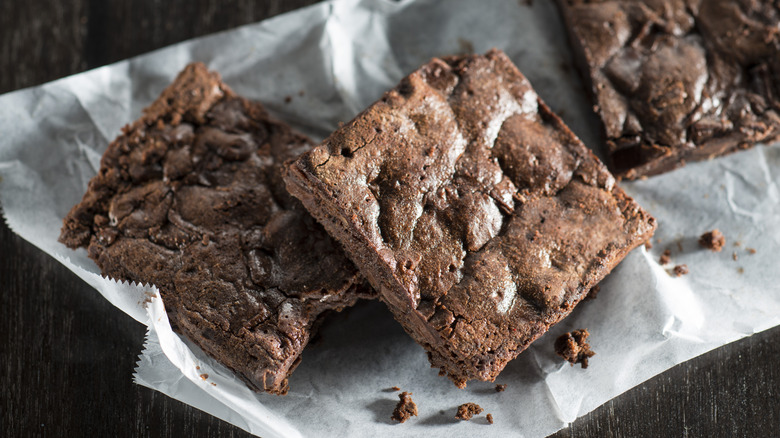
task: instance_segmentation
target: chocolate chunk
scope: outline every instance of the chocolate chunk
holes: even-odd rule
[[[589,334],[587,329],[579,329],[562,335],[557,338],[554,346],[556,353],[567,361],[572,365],[579,363],[583,369],[588,367],[588,359],[595,355],[587,341]]]
[[[174,328],[234,372],[254,390],[283,394],[287,391],[287,378],[300,361],[300,354],[324,312],[351,306],[358,298],[372,295],[356,270],[326,233],[285,190],[281,177],[281,163],[312,147],[310,140],[269,117],[262,106],[237,96],[201,63],[188,65],[144,114],[109,145],[83,199],[66,216],[59,241],[72,248],[85,247],[104,275],[117,279],[157,285]]]
[[[478,404],[472,403],[466,403],[458,406],[457,411],[455,418],[461,420],[468,421],[474,416],[479,414],[483,412],[483,410]]]
[[[486,54],[434,59],[403,80],[396,88],[334,133],[320,145],[291,164],[284,176],[290,190],[339,242],[361,271],[383,295],[384,301],[409,334],[428,351],[430,361],[462,388],[468,379],[494,380],[506,364],[569,312],[630,250],[648,240],[654,230],[656,221],[620,189],[604,166],[538,97],[527,80],[502,52],[493,50]]]
[[[617,176],[631,179],[665,172],[691,161],[704,160],[749,147],[758,142],[771,142],[780,136],[780,6],[776,1],[713,0],[699,1],[663,0],[558,0],[568,29],[576,60],[590,90],[605,131],[611,168]]]
[[[725,244],[725,237],[718,229],[714,229],[705,233],[700,236],[699,240],[699,244],[703,247],[709,249],[714,252],[720,252]]]
[[[399,396],[399,401],[394,410],[391,419],[398,422],[403,423],[413,416],[418,416],[418,409],[416,404],[412,401],[411,397],[412,393],[406,392],[402,392]]]

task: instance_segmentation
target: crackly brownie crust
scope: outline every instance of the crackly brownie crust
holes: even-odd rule
[[[245,380],[254,389],[280,394],[287,392],[287,377],[298,364],[301,353],[322,313],[332,309],[339,310],[371,292],[340,249],[284,188],[281,178],[281,163],[312,147],[308,139],[269,117],[261,105],[237,96],[201,63],[188,65],[136,123],[123,128],[123,134],[110,144],[101,161],[100,171],[90,182],[86,194],[65,218],[60,240],[71,248],[85,247],[105,275],[117,279],[158,285],[173,326]]]
[[[594,97],[595,109],[603,121],[612,169],[616,175],[629,178],[658,174],[683,165],[687,161],[703,160],[776,139],[780,132],[780,7],[777,2],[744,0],[558,0],[566,22],[576,59]]]
[[[288,167],[284,177],[288,188],[345,248],[348,254],[377,290],[409,334],[428,350],[430,362],[462,387],[468,379],[493,380],[506,364],[574,307],[631,249],[649,239],[656,222],[619,188],[603,165],[537,96],[526,79],[502,52],[492,51],[486,54],[432,60],[402,81],[400,85]]]

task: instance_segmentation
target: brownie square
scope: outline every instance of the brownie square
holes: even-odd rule
[[[618,187],[606,168],[538,97],[527,80],[501,51],[492,50],[483,56],[476,55],[434,59],[403,80],[397,87],[337,131],[317,147],[290,164],[284,176],[288,188],[345,248],[347,253],[376,289],[408,333],[428,351],[430,362],[462,387],[468,379],[493,380],[506,364],[569,312],[630,250],[651,237],[656,222]]]
[[[594,100],[594,108],[603,123],[611,169],[617,176],[632,179],[661,173],[684,165],[686,161],[705,160],[776,139],[780,133],[780,9],[777,2],[748,0],[711,0],[701,1],[679,0],[558,0],[572,43],[575,58]]]
[[[337,245],[285,190],[281,177],[281,163],[312,147],[311,141],[270,117],[260,104],[239,97],[201,64],[188,65],[137,122],[124,128],[122,134],[107,147],[98,173],[90,182],[85,196],[66,216],[59,241],[72,248],[85,247],[105,276],[158,286],[173,327],[242,378],[253,389],[283,395],[288,389],[287,377],[299,363],[301,352],[326,311],[342,309],[373,293]]]

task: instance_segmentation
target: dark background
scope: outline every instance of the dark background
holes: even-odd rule
[[[192,436],[197,437],[250,436],[239,429],[156,392],[132,383],[131,377],[146,329],[117,309],[60,264],[12,233],[4,223],[0,225],[0,434],[8,436]],[[215,0],[69,0],[1,0],[0,5],[0,93],[31,86],[137,55],[169,44],[253,22],[315,2],[310,0],[219,1]],[[559,437],[644,436],[777,436],[780,432],[780,328],[775,328],[681,364],[603,405],[554,436]]]

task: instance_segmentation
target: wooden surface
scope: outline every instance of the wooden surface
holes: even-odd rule
[[[163,395],[131,383],[131,375],[143,341],[144,327],[113,307],[95,291],[55,261],[9,231],[5,224],[0,223],[0,406],[0,434],[7,436],[139,436],[246,437],[243,431]],[[142,53],[186,39],[256,21],[311,3],[306,0],[221,1],[213,0],[73,0],[65,3],[54,0],[0,1],[0,93],[31,86]],[[780,427],[780,327],[717,350],[676,367],[614,399],[555,435],[561,437],[658,436],[779,436]]]

